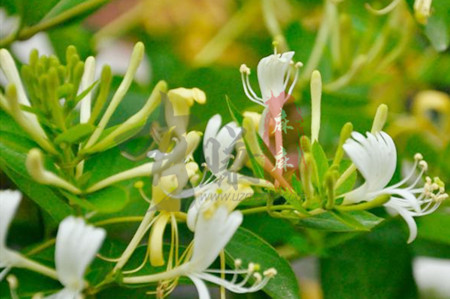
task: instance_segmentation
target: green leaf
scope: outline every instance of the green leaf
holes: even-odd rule
[[[19,174],[26,177],[28,176],[28,172],[25,165],[26,157],[29,150],[34,147],[38,147],[35,143],[28,139],[20,136],[9,133],[3,132],[0,136],[0,161]]]
[[[274,278],[272,278],[263,290],[270,296],[274,298],[286,299],[291,298],[299,298],[299,289],[296,277],[288,262],[278,254],[276,250],[269,244],[255,234],[248,230],[243,228],[239,228],[225,249],[228,259],[229,266],[234,267],[234,260],[240,258],[245,265],[251,262],[258,263],[261,267],[262,271],[272,267],[276,269],[278,273]]]
[[[320,183],[321,182],[323,182],[325,174],[328,169],[328,160],[326,156],[326,155],[321,146],[318,142],[314,142],[312,145],[311,151],[317,166],[318,174]]]
[[[347,232],[360,231],[360,228],[355,228],[355,221],[360,223],[365,229],[363,230],[368,230],[374,227],[384,220],[368,212],[364,211],[352,211],[346,213],[345,221],[341,213],[338,217],[335,213],[328,212],[311,217],[300,220],[297,224],[300,226],[311,228],[319,230],[331,231],[340,232]],[[353,217],[350,222],[349,217]]]
[[[50,188],[43,185],[37,183],[28,178],[22,176],[13,171],[8,167],[4,167],[2,162],[1,168],[10,179],[16,184],[19,189],[37,204],[53,218],[56,222],[60,222],[62,220],[67,216],[73,214],[73,209],[66,203],[64,199],[59,196]]]
[[[66,192],[63,193],[70,199],[70,201],[88,210],[95,211],[99,213],[113,213],[121,210],[125,207],[129,200],[128,192],[123,188],[116,186],[111,186],[96,192],[88,195],[85,198]]]
[[[92,13],[92,9],[95,9],[102,5],[104,3],[108,1],[106,0],[92,1],[86,0],[82,1],[78,0],[61,0],[44,16],[43,20],[51,19],[59,15],[64,12],[77,6],[89,2],[93,3],[91,4],[92,8],[89,12],[83,14],[85,14]]]
[[[341,211],[335,210],[334,211],[330,211],[330,213],[332,213],[334,217],[341,221],[343,223],[355,229],[355,230],[368,231],[369,229],[362,224],[354,217],[347,213]]]
[[[243,119],[243,117],[240,112],[234,105],[231,101],[228,96],[226,96],[226,100],[227,106],[231,115],[233,120],[239,125],[242,125]]]
[[[351,298],[378,299],[417,298],[416,289],[412,274],[411,257],[404,233],[395,221],[382,226],[369,234],[364,234],[345,243],[329,250],[329,257],[321,259],[321,280],[325,299],[332,298]]]
[[[77,143],[83,141],[86,137],[90,136],[95,129],[95,126],[91,124],[85,123],[83,124],[78,124],[72,127],[66,131],[57,136],[54,141],[57,144],[65,143],[72,144]]]
[[[418,230],[418,234],[419,238],[445,244],[450,245],[450,219],[449,215],[444,212],[440,213],[437,212],[417,219]]]
[[[123,188],[121,188],[116,186],[112,186],[101,190],[87,196],[87,201],[94,206],[95,210],[102,213],[111,213],[119,211],[125,207],[129,200],[128,192]]]

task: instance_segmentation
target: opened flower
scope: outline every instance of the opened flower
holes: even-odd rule
[[[83,277],[86,269],[92,261],[100,248],[106,234],[105,230],[88,225],[82,219],[69,216],[60,223],[56,239],[55,257],[55,261],[58,279],[63,284],[64,289],[53,295],[49,298],[58,299],[72,299],[79,298],[86,285]]]
[[[232,270],[208,270],[208,268],[217,258],[236,231],[242,222],[243,217],[240,211],[235,211],[230,214],[224,206],[221,206],[214,210],[202,210],[195,226],[195,231],[193,243],[192,255],[189,261],[168,271],[152,275],[133,277],[125,277],[123,281],[129,284],[135,284],[159,281],[166,281],[175,279],[181,276],[189,277],[194,283],[199,293],[199,297],[202,299],[210,298],[205,281],[220,285],[233,292],[238,293],[243,293],[254,292],[264,287],[267,283],[276,273],[275,269],[269,269],[264,272],[264,278],[257,272],[257,268],[254,264],[250,264],[248,269],[240,269],[241,261],[236,259],[236,269]],[[212,274],[215,273],[222,273],[233,274],[233,278],[229,281]],[[252,276],[255,280],[251,287],[244,287]],[[238,275],[246,274],[243,280],[237,283]]]
[[[188,219],[187,224],[190,229],[194,231],[195,223],[201,205],[211,205],[217,202],[225,204],[231,212],[242,200],[253,195],[253,191],[249,185],[253,185],[271,188],[272,184],[264,180],[245,176],[233,171],[230,171],[228,167],[231,158],[231,154],[240,138],[242,131],[234,122],[230,122],[221,128],[222,119],[220,115],[215,115],[209,121],[206,128],[203,141],[203,149],[206,162],[208,169],[212,172],[213,177],[197,186],[194,191],[196,199],[192,204],[188,212]]]
[[[275,53],[260,60],[257,67],[257,71],[258,81],[261,92],[261,97],[257,96],[251,86],[249,81],[250,69],[245,64],[241,65],[240,71],[243,84],[244,92],[250,100],[258,104],[265,106],[271,98],[276,98],[285,93],[291,74],[292,59],[295,53],[296,52],[291,51],[281,54]],[[287,99],[287,97],[291,94],[297,80],[298,74],[297,71],[287,93],[287,95],[282,97]],[[294,66],[297,68],[302,65],[298,63]]]
[[[374,134],[367,132],[367,137],[357,132],[352,132],[352,138],[348,139],[343,146],[345,151],[361,174],[364,177],[365,181],[360,187],[344,195],[344,204],[348,204],[357,203],[363,201],[370,201],[381,195],[386,194],[391,195],[390,199],[384,206],[399,213],[404,219],[408,225],[410,232],[408,243],[412,242],[415,238],[417,234],[417,227],[413,217],[426,215],[435,211],[443,200],[449,197],[445,192],[443,183],[436,177],[433,181],[427,177],[424,186],[418,187],[424,173],[427,169],[427,164],[423,159],[422,155],[416,153],[414,167],[408,175],[402,180],[396,184],[390,186],[386,186],[392,178],[396,168],[397,157],[395,144],[389,135],[382,131]],[[420,171],[419,175],[415,176],[415,172],[419,165]],[[407,185],[412,180],[413,182]]]

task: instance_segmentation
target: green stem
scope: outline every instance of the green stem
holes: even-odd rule
[[[289,205],[279,205],[275,206],[269,206],[271,207],[265,206],[240,210],[244,215],[253,214],[263,212],[275,210],[295,210],[295,208],[293,206]]]
[[[16,40],[25,40],[31,37],[37,33],[45,30],[49,29],[76,17],[89,10],[109,0],[89,0],[72,8],[65,11],[53,18],[46,20],[44,20],[33,26],[21,29],[17,35],[12,35],[7,38],[0,40],[0,47],[4,47],[8,45]]]
[[[141,216],[128,216],[126,217],[118,217],[104,220],[94,223],[95,226],[102,226],[114,224],[130,222],[140,222],[145,218]]]
[[[142,239],[149,228],[149,225],[153,219],[155,214],[155,211],[148,210],[150,211],[147,211],[140,225],[132,239],[125,250],[122,254],[113,270],[113,274],[114,273],[121,269],[127,262],[139,244]]]
[[[381,206],[390,200],[390,194],[383,194],[372,200],[371,201],[358,204],[354,205],[346,205],[336,206],[335,209],[341,211],[353,211],[366,210]]]

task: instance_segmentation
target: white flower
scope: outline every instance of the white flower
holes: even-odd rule
[[[60,223],[56,239],[55,252],[55,261],[58,279],[63,284],[64,289],[50,297],[54,299],[72,299],[79,298],[83,289],[85,288],[84,275],[86,269],[93,259],[100,248],[106,234],[104,229],[94,227],[85,223],[83,219],[73,217],[69,216]]]
[[[280,54],[275,53],[260,60],[257,67],[257,73],[259,85],[262,96],[258,97],[252,88],[249,81],[250,69],[245,64],[241,65],[240,71],[243,84],[244,92],[250,100],[265,107],[268,100],[278,97],[286,90],[291,74],[292,59],[295,53],[296,52],[291,51]],[[292,83],[285,97],[285,100],[291,94],[297,80],[298,72],[296,72]],[[296,70],[301,64],[299,63],[295,64]]]
[[[394,174],[397,160],[395,144],[390,136],[384,132],[379,132],[375,134],[367,133],[367,137],[357,132],[353,132],[352,137],[347,140],[343,147],[345,151],[357,168],[365,180],[364,184],[344,196],[344,204],[348,204],[357,203],[363,201],[370,201],[383,194],[387,194],[391,195],[390,199],[384,206],[399,213],[407,223],[410,231],[408,243],[412,242],[415,238],[417,234],[417,227],[413,217],[426,215],[434,212],[448,195],[444,193],[444,187],[442,182],[437,178],[433,181],[427,177],[424,187],[417,187],[423,175],[427,168],[427,164],[423,159],[422,155],[418,154],[415,155],[415,163],[411,172],[402,180],[396,184],[386,187]],[[402,187],[414,177],[417,166],[420,166],[421,170],[419,174],[409,186]]]
[[[195,228],[192,256],[188,262],[168,271],[152,275],[145,276],[124,278],[124,283],[144,283],[153,281],[170,280],[182,276],[189,277],[194,283],[199,293],[199,297],[202,299],[210,298],[205,281],[220,285],[233,292],[238,293],[245,293],[258,291],[266,285],[270,278],[276,274],[276,269],[269,269],[264,272],[264,278],[257,270],[257,266],[250,263],[248,269],[241,269],[241,261],[236,259],[235,263],[236,269],[232,270],[208,270],[208,268],[217,258],[236,231],[242,222],[243,218],[241,212],[237,211],[229,213],[225,206],[221,206],[214,210],[202,210],[198,218]],[[220,278],[212,273],[224,273],[234,275],[230,281]],[[244,287],[252,276],[256,281],[249,287]],[[246,274],[242,281],[237,282],[238,278],[241,274]]]
[[[200,298],[210,298],[207,288],[204,281],[208,281],[222,286],[235,293],[245,293],[257,291],[264,287],[272,275],[266,275],[263,280],[259,273],[255,273],[255,269],[251,263],[249,269],[238,269],[227,271],[228,274],[233,274],[232,280],[228,281],[212,274],[222,272],[219,270],[206,270],[215,260],[234,234],[242,222],[243,216],[239,211],[235,211],[229,214],[226,208],[221,206],[211,215],[206,211],[201,213],[196,225],[194,239],[193,255],[189,262],[182,266],[184,274],[192,280],[197,288]],[[250,287],[244,286],[253,275],[256,279],[255,283]],[[243,281],[236,283],[239,274],[247,274]],[[271,273],[275,270],[271,269],[272,270],[266,273]],[[238,261],[237,269],[240,266]]]
[[[17,266],[18,263],[20,263],[20,259],[17,253],[7,248],[6,243],[8,230],[11,223],[19,205],[21,200],[21,194],[19,191],[7,190],[0,190],[0,268],[5,268],[0,274],[0,282],[13,266]]]
[[[202,183],[194,189],[194,194],[197,198],[191,205],[188,212],[188,218],[187,225],[193,231],[199,210],[202,205],[207,205],[209,207],[216,202],[226,204],[230,212],[243,200],[248,197],[253,195],[253,191],[249,185],[254,185],[271,188],[272,184],[264,180],[245,176],[229,170],[228,167],[233,149],[240,138],[243,130],[232,121],[221,128],[222,119],[220,115],[215,115],[209,120],[204,134],[203,145],[203,150],[207,166],[214,176],[207,181]]]
[[[228,123],[220,129],[222,121],[221,117],[218,113],[209,120],[204,133],[203,144],[203,149],[206,162],[212,173],[217,176],[222,176],[226,175],[231,155],[236,143],[242,134],[242,129],[240,128],[233,122]]]

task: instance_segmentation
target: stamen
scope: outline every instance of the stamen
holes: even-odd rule
[[[294,67],[296,68],[296,72],[294,76],[294,78],[290,87],[287,94],[288,95],[290,96],[292,93],[293,89],[297,82],[298,81],[299,71],[298,71],[301,66],[302,68],[303,64],[301,62],[297,62]]]
[[[269,269],[263,272],[263,275],[270,278],[275,277],[273,276],[277,275],[277,272],[275,268],[269,268]]]
[[[274,55],[277,55],[277,47],[279,44],[279,42],[277,41],[273,41],[272,44],[274,48]]]
[[[248,87],[248,89],[250,93],[253,97],[259,101],[263,102],[263,99],[257,96],[250,83],[249,79],[249,75],[247,75],[246,78],[246,83]]]
[[[423,160],[419,162],[419,166],[424,170],[422,171],[427,171],[428,167],[428,165],[426,161]]]
[[[261,283],[262,279],[262,275],[258,272],[257,272],[253,274],[254,279],[255,277],[255,281],[254,285],[257,284]]]

